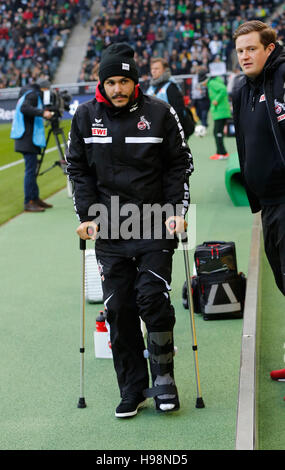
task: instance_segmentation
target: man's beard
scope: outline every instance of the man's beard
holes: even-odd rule
[[[110,98],[109,99],[114,107],[119,108],[124,108],[129,106],[133,104],[135,95],[135,91],[134,89],[132,93],[128,98],[128,95],[126,95],[119,93],[114,95]],[[127,98],[128,99],[127,103],[120,106],[121,105],[118,105],[114,104],[112,100],[113,100],[119,97],[123,98]]]

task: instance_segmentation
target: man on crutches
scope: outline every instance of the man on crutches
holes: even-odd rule
[[[115,413],[116,418],[133,417],[148,397],[154,397],[156,410],[162,412],[178,410],[180,406],[177,388],[175,383],[173,357],[174,353],[173,330],[175,322],[175,313],[169,297],[173,253],[178,244],[177,233],[184,232],[185,216],[190,203],[189,186],[189,177],[193,170],[192,156],[185,140],[183,130],[175,111],[166,103],[142,93],[138,84],[138,71],[133,57],[135,52],[126,44],[120,43],[109,46],[104,52],[99,70],[99,81],[95,99],[79,106],[73,118],[66,158],[68,174],[73,183],[75,208],[80,221],[77,232],[82,240],[95,239],[96,256],[102,281],[103,294],[110,330],[113,358],[121,399]],[[147,361],[144,355],[145,346],[140,323],[142,318],[147,330],[147,346],[150,365],[152,384],[150,389]],[[172,229],[168,224],[174,219],[176,226]]]

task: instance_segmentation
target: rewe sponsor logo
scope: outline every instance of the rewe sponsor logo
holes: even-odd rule
[[[2,108],[0,108],[0,120],[7,121],[13,120],[15,114],[15,110],[9,110]]]
[[[283,115],[277,116],[277,121],[279,122],[284,120],[285,118],[285,114],[281,114]]]
[[[92,128],[92,136],[107,136],[107,128]]]

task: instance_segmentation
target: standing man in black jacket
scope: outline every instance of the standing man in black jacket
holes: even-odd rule
[[[285,296],[285,98],[284,93],[285,63],[285,52],[283,47],[278,43],[275,31],[266,24],[260,21],[253,20],[240,25],[236,31],[234,37],[238,59],[245,76],[233,91],[233,108],[237,142],[241,171],[245,184],[252,212],[261,211],[266,255],[273,271],[278,288]]]
[[[191,154],[184,138],[183,130],[176,113],[168,104],[142,93],[138,84],[138,71],[133,57],[135,52],[127,44],[120,43],[109,46],[105,51],[99,69],[99,82],[97,86],[95,99],[79,106],[73,118],[68,149],[66,156],[68,174],[73,183],[75,208],[81,223],[76,231],[82,239],[96,238],[96,256],[102,281],[104,301],[110,326],[113,357],[121,397],[121,401],[115,412],[117,418],[135,416],[147,397],[154,397],[156,409],[161,412],[179,410],[179,400],[174,378],[173,356],[174,352],[173,333],[175,314],[169,295],[173,253],[177,245],[177,238],[169,224],[170,220],[175,219],[177,233],[185,230],[185,216],[189,203],[188,179],[193,170]],[[147,343],[153,387],[149,389],[147,361],[143,352],[145,347],[140,324],[140,317],[144,322],[148,332]],[[168,214],[161,214],[165,204],[170,210]],[[90,236],[90,227],[95,235]],[[148,218],[154,208],[153,216]]]

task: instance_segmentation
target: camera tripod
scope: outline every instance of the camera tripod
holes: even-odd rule
[[[52,119],[50,122],[51,127],[49,129],[46,141],[46,146],[42,150],[40,154],[40,158],[38,159],[38,163],[36,176],[40,176],[44,174],[56,166],[60,166],[66,175],[66,162],[64,156],[64,152],[66,149],[67,145],[65,135],[63,129],[59,125],[58,119]],[[56,143],[57,148],[60,156],[60,160],[54,161],[53,165],[41,172],[40,171],[41,166],[44,158],[49,141],[52,134],[54,135]],[[64,147],[64,151],[63,151],[62,147],[62,143]]]

